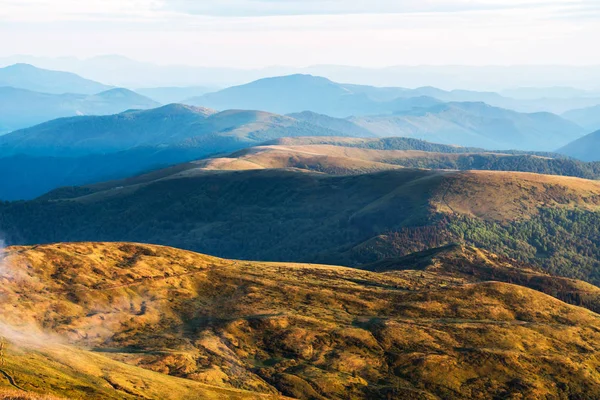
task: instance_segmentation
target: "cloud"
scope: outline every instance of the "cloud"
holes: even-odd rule
[[[152,18],[164,5],[162,0],[87,0],[83,1],[77,0],[0,0],[0,20],[29,22],[50,21],[58,22],[67,21],[106,20],[141,19]]]
[[[552,10],[554,18],[576,18],[597,16],[600,11],[600,2],[596,0],[217,0],[46,0],[0,0],[0,21],[35,22],[93,21],[142,22],[186,23],[195,18],[236,18],[271,17],[271,19],[293,16],[301,16],[313,18],[317,16],[386,15],[400,15],[433,14],[448,15],[461,13],[519,11],[529,12],[532,16]]]
[[[436,13],[447,13],[519,9],[530,9],[563,6],[578,10],[589,8],[600,9],[597,0],[432,0],[221,0],[217,1],[177,0],[163,0],[163,9],[196,15],[241,17],[254,16],[313,15],[387,14]]]
[[[281,65],[337,64],[371,66],[434,64],[504,65],[511,64],[600,64],[600,53],[593,51],[600,33],[600,0],[362,0],[85,0],[0,0],[0,37],[16,38],[2,43],[0,57],[18,54],[89,57],[105,54],[120,54],[141,60],[164,64],[188,64],[208,66],[231,66],[248,68]]]

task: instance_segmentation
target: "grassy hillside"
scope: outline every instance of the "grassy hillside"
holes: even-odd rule
[[[36,392],[46,391],[67,397],[84,391],[91,398],[128,398],[141,395],[150,398],[251,398],[248,393],[231,391],[232,386],[266,394],[282,393],[299,399],[386,398],[446,399],[495,398],[591,398],[600,388],[597,349],[600,344],[600,317],[591,311],[567,304],[540,291],[513,284],[489,281],[488,270],[513,271],[513,275],[554,280],[530,267],[472,248],[458,247],[433,251],[435,268],[423,267],[423,255],[415,255],[414,270],[405,258],[402,269],[378,273],[332,266],[231,261],[169,248],[123,243],[81,243],[9,248],[4,252],[2,322],[24,328],[38,322],[43,332],[68,344],[56,345],[46,339],[30,350],[23,335],[10,336],[5,367],[20,387]],[[598,289],[577,281],[567,281],[574,294],[596,293]]]
[[[0,204],[0,224],[8,242],[30,244],[48,242],[81,240],[122,240],[166,244],[231,258],[304,261],[356,265],[402,255],[452,242],[463,242],[544,267],[548,271],[600,283],[600,232],[600,183],[576,178],[508,172],[468,172],[398,169],[369,174],[337,176],[294,170],[209,171],[194,164],[146,176],[74,190],[64,190],[35,201]]]
[[[171,376],[135,366],[107,357],[101,352],[84,350],[75,345],[68,345],[56,342],[65,340],[54,334],[39,334],[36,343],[29,343],[30,338],[21,336],[14,337],[8,336],[3,364],[0,368],[4,376],[0,384],[0,399],[15,400],[104,399],[170,399],[174,400],[201,399],[233,399],[237,400],[252,399],[273,399],[282,397],[274,395],[263,395],[230,388],[217,387]],[[33,329],[29,326],[21,329]]]
[[[312,141],[299,138],[278,140],[267,146],[259,146],[237,152],[225,157],[203,160],[194,164],[210,169],[235,170],[273,168],[295,168],[337,175],[343,174],[373,172],[401,167],[430,169],[511,171],[579,177],[589,179],[600,179],[600,162],[588,163],[560,157],[553,158],[515,152],[514,154],[497,152],[491,153],[475,149],[452,147],[448,150],[442,146],[426,142],[398,143],[407,150],[381,150],[376,146],[346,146],[354,143],[352,138],[349,143],[331,140],[329,144],[300,144]],[[435,149],[442,152],[414,150],[416,148]],[[316,143],[322,142],[316,139]]]

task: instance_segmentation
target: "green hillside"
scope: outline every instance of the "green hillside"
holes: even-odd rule
[[[379,259],[398,256],[451,242],[463,242],[538,265],[551,272],[600,283],[599,213],[600,199],[600,183],[574,178],[507,172],[452,172],[402,169],[369,174],[338,176],[284,170],[216,171],[187,169],[104,185],[92,186],[83,191],[61,192],[36,201],[4,203],[0,206],[0,223],[9,243],[38,243],[64,241],[121,240],[166,244],[231,258],[319,262],[352,265],[374,262]]]

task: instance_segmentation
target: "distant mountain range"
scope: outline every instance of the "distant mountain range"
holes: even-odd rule
[[[7,156],[19,154],[34,156],[81,156],[91,154],[102,154],[118,152],[138,147],[155,147],[176,146],[182,148],[200,148],[203,154],[215,153],[233,150],[276,138],[290,136],[347,136],[342,132],[337,132],[288,117],[260,111],[231,110],[220,112],[204,108],[173,104],[150,110],[136,110],[108,116],[88,116],[58,119],[0,137],[0,156]]]
[[[442,103],[429,107],[415,108],[390,114],[354,117],[344,119],[334,118],[311,112],[289,114],[296,118],[331,129],[351,132],[353,136],[365,137],[369,134],[381,137],[407,137],[421,139],[431,142],[471,147],[478,147],[492,150],[505,149],[536,151],[552,151],[584,135],[586,131],[576,124],[551,113],[522,113],[490,106],[484,103],[461,102],[463,103]]]
[[[15,64],[0,69],[0,87],[6,86],[44,93],[59,94],[71,93],[86,94],[94,94],[111,89],[112,87],[91,80],[85,79],[75,74],[67,72],[49,70],[38,68],[28,64]]]
[[[576,123],[584,128],[590,132],[593,132],[600,129],[600,104],[593,107],[572,110],[562,114],[563,118],[570,120]]]
[[[16,199],[36,197],[59,186],[92,183],[102,180],[122,178],[161,167],[193,160],[217,153],[226,153],[282,137],[307,136],[347,136],[351,133],[336,130],[289,117],[264,112],[234,110],[219,112],[213,110],[173,104],[150,110],[125,112],[120,114],[107,116],[86,116],[58,119],[0,137],[0,165],[5,173],[0,176],[0,199]]]
[[[480,147],[491,149],[507,149],[551,151],[583,135],[586,131],[576,124],[551,113],[537,113],[529,114],[493,107],[483,103],[446,103],[427,108],[415,109],[390,115],[357,117],[352,117],[350,121],[380,136],[398,136],[418,138],[432,142]]]
[[[355,85],[346,85],[333,82],[325,78],[308,75],[292,75],[286,76],[262,79],[245,85],[227,88],[220,91],[189,99],[184,103],[218,109],[253,109],[285,114],[306,111],[311,111],[336,117],[347,117],[353,115],[368,115],[386,113],[433,105],[441,102],[437,99],[421,96],[411,96],[405,93],[405,89],[395,88],[379,88]],[[409,97],[418,97],[413,100]]]
[[[600,91],[593,91],[574,88],[570,87],[551,86],[549,87],[523,87],[503,90],[499,93],[504,96],[516,99],[530,100],[543,99],[570,99],[575,98],[598,97],[600,96]]]
[[[85,59],[70,57],[53,58],[20,55],[0,58],[0,65],[8,65],[16,63],[27,63],[50,69],[69,71],[103,82],[118,86],[134,88],[141,87],[203,86],[218,85],[223,87],[240,84],[267,77],[300,73],[322,76],[341,82],[353,82],[365,85],[381,86],[414,87],[430,85],[446,89],[455,88],[462,88],[479,91],[490,90],[496,91],[514,87],[533,87],[542,88],[559,86],[590,89],[591,82],[600,82],[600,73],[597,66],[573,66],[539,65],[505,66],[478,66],[442,65],[394,66],[379,68],[333,65],[316,65],[303,68],[278,66],[256,69],[249,69],[218,67],[205,67],[189,65],[160,65],[138,61],[119,55],[103,55]],[[591,88],[600,91],[600,87]]]
[[[514,99],[492,92],[482,92],[463,90],[446,91],[430,86],[413,89],[390,87],[379,87],[338,83],[322,77],[307,75],[290,75],[263,79],[239,86],[232,87],[185,100],[184,103],[218,109],[242,108],[247,109],[259,109],[282,114],[309,111],[340,117],[372,115],[404,111],[419,107],[427,107],[443,102],[483,102],[496,107],[505,108],[521,112],[538,112],[542,111],[560,113],[579,107],[587,107],[600,104],[600,95],[569,98]]]
[[[150,110],[134,110],[115,115],[62,118],[0,136],[0,166],[12,173],[1,178],[0,199],[16,199],[36,197],[59,186],[88,184],[102,180],[122,178],[147,171],[220,153],[227,153],[275,139],[304,136],[337,137],[365,137],[402,136],[455,145],[486,147],[490,149],[553,150],[582,134],[581,128],[552,114],[522,114],[477,103],[439,103],[432,107],[415,109],[392,115],[340,119],[310,112],[297,113],[286,116],[260,111],[231,110],[220,112],[210,109],[174,104]]]
[[[214,91],[215,87],[194,86],[189,87],[167,87],[143,88],[135,89],[135,92],[150,98],[160,103],[165,104],[179,103],[188,98],[205,94]]]
[[[129,90],[120,88],[115,88],[82,78],[74,74],[40,69],[26,64],[19,64],[0,69],[0,134],[31,126],[57,118],[80,115],[105,115],[118,113],[131,109],[145,109],[158,107],[160,103]]]
[[[79,93],[43,93],[16,87],[0,87],[0,132],[14,131],[0,138],[0,165],[13,174],[3,178],[0,198],[31,198],[62,185],[77,185],[119,178],[220,153],[227,153],[275,139],[304,136],[369,137],[410,137],[444,144],[493,149],[552,151],[580,138],[586,131],[574,123],[548,113],[525,114],[472,101],[480,98],[492,103],[506,101],[500,94],[459,90],[445,91],[431,87],[411,89],[343,84],[310,75],[295,75],[270,78],[196,97],[188,102],[211,107],[199,107],[174,104],[162,107],[150,98],[126,89],[111,89],[92,94],[82,93],[94,87],[101,88],[105,86],[68,73],[64,74],[24,65],[16,65],[2,69],[5,77],[12,77],[11,84],[19,85],[19,73],[40,87],[70,88]],[[173,88],[140,89],[140,91],[165,100],[204,90],[200,88]]]
[[[559,153],[585,161],[600,161],[600,130],[599,130],[572,142],[558,150]]]
[[[148,98],[126,89],[112,89],[92,95],[78,94],[54,94],[42,93],[10,87],[0,87],[0,134],[27,127],[58,118],[82,115],[106,115],[118,113],[130,109],[145,109],[158,107],[160,104]]]

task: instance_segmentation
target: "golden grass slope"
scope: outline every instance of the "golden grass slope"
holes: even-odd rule
[[[59,344],[55,343],[56,338],[44,337],[42,343],[23,343],[23,338],[9,338],[4,363],[0,369],[5,372],[1,384],[7,388],[12,386],[13,390],[5,395],[7,399],[53,400],[59,397],[36,395],[51,393],[69,399],[191,399],[260,399],[277,398],[280,396],[269,396],[232,389],[216,387],[151,371],[110,359],[104,355],[80,349],[70,345]],[[14,381],[14,385],[7,379],[6,373]],[[0,391],[0,399],[4,399],[3,395]]]
[[[94,196],[102,199],[108,196],[127,194],[141,186],[164,180],[188,178],[221,172],[274,169],[292,169],[296,171],[315,172],[330,175],[356,175],[394,170],[396,175],[414,176],[414,185],[391,186],[389,194],[370,205],[368,209],[379,209],[406,197],[408,186],[414,187],[409,194],[419,202],[428,201],[434,211],[457,214],[497,221],[521,219],[536,214],[540,207],[558,207],[597,210],[600,205],[600,181],[571,177],[520,172],[492,171],[465,171],[439,170],[426,174],[417,174],[417,170],[399,167],[393,163],[400,159],[416,157],[455,157],[463,154],[442,154],[417,151],[377,150],[322,144],[302,144],[311,138],[289,139],[290,143],[301,143],[297,145],[285,145],[287,139],[282,139],[278,145],[253,147],[224,157],[207,159],[170,168],[127,180],[89,186],[96,191],[106,191],[102,195]],[[340,138],[344,144],[368,139]]]
[[[464,171],[446,175],[433,200],[439,211],[467,215],[489,220],[512,220],[527,217],[537,213],[539,207],[552,207],[577,208],[591,210],[598,210],[600,205],[600,182],[578,178],[517,172],[479,171]]]
[[[66,360],[50,346],[9,356],[9,366],[19,384],[36,392],[44,389],[34,371],[68,371],[94,388],[94,393],[122,393],[121,387],[154,398],[187,398],[185,390],[214,390],[202,384],[305,399],[388,398],[400,399],[593,398],[600,390],[600,315],[523,286],[457,276],[455,268],[424,271],[419,263],[414,271],[379,273],[333,266],[224,260],[165,247],[120,243],[77,243],[10,248],[5,251],[0,310],[6,324],[26,326],[38,323],[44,332],[60,337],[69,345],[70,359]],[[48,391],[60,395],[76,386],[74,376],[59,387],[51,379]],[[460,252],[454,252],[451,259],[460,264]],[[242,398],[248,393],[224,391]],[[10,348],[22,346],[16,338]],[[474,269],[476,257],[467,260]]]

